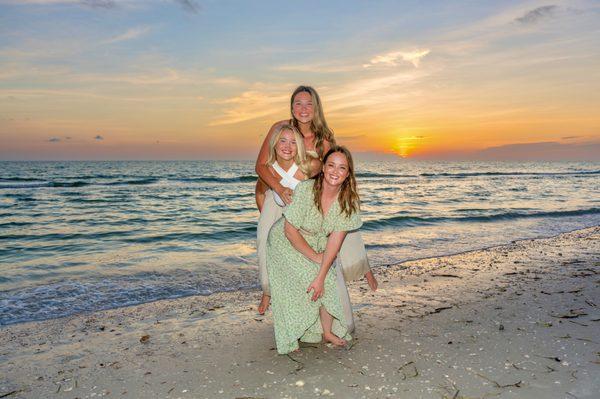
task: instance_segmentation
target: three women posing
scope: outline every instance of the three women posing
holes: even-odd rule
[[[263,314],[269,303],[269,280],[267,276],[267,235],[276,221],[280,219],[283,211],[282,206],[292,203],[292,191],[299,182],[318,173],[317,182],[323,173],[321,166],[321,158],[334,144],[333,134],[327,126],[318,94],[311,87],[299,86],[292,95],[291,102],[292,119],[274,124],[264,141],[256,163],[256,170],[260,177],[256,192],[257,204],[261,211],[257,237],[260,276],[264,294],[258,311]],[[355,231],[340,241],[341,250],[336,249],[331,262],[322,260],[323,253],[316,260],[325,267],[324,274],[320,273],[321,277],[325,276],[336,256],[341,261],[346,279],[356,279],[364,274],[372,289],[377,289],[377,283],[370,270],[363,243],[359,233]],[[347,316],[339,320],[345,320],[347,329],[353,330],[352,313],[341,268],[337,267],[337,295]],[[315,204],[321,212],[322,218],[329,215],[321,211],[327,207],[320,207],[315,199]],[[351,202],[357,205],[351,209],[358,210],[357,194]],[[332,159],[337,159],[339,154],[344,152],[338,148]],[[347,160],[350,154],[346,151],[343,156],[347,164],[352,162]],[[303,253],[294,244],[294,253]],[[311,215],[313,221],[319,220],[318,215]],[[329,291],[333,295],[336,290],[331,291],[332,286]],[[316,258],[304,258],[312,261]],[[352,174],[351,182],[355,181]],[[352,186],[355,191],[355,182]],[[268,258],[273,259],[270,253]]]

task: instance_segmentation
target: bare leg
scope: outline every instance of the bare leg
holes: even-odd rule
[[[347,341],[338,337],[334,335],[332,331],[333,317],[326,311],[324,306],[321,306],[319,310],[321,323],[323,330],[323,340],[326,342],[330,342],[336,346],[345,346],[347,343]]]
[[[260,304],[259,303],[258,309],[258,313],[262,315],[264,315],[269,306],[271,297],[268,295],[264,293],[263,293]]]
[[[376,291],[378,287],[378,283],[376,279],[371,270],[369,270],[364,276],[366,279],[368,283],[368,284],[372,291]]]
[[[268,189],[269,187],[264,183],[262,179],[258,178],[255,188],[255,198],[258,209],[260,213],[264,204],[265,198],[265,193]]]

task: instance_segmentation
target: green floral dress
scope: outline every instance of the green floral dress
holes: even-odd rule
[[[338,294],[334,265],[330,269],[326,277],[323,296],[316,301],[311,301],[312,292],[306,292],[309,285],[313,282],[319,271],[320,265],[309,260],[294,248],[284,234],[285,219],[298,229],[311,247],[317,252],[324,252],[329,234],[335,231],[348,231],[358,229],[362,224],[359,214],[355,212],[349,218],[343,213],[337,199],[331,206],[327,214],[323,216],[314,203],[312,192],[314,180],[310,179],[298,184],[294,192],[293,201],[284,212],[284,218],[280,218],[270,230],[267,242],[267,267],[271,290],[271,299],[277,350],[282,355],[298,349],[298,340],[313,343],[320,342],[322,338],[322,328],[319,316],[319,309],[322,305],[334,318],[332,333],[347,340],[352,339],[347,331],[347,325]]]

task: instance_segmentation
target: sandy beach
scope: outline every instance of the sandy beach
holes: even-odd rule
[[[363,398],[600,398],[600,226],[548,238],[520,241],[502,246],[455,255],[407,262],[375,269],[381,288],[373,294],[363,280],[349,285],[357,327],[353,348],[347,351],[321,345],[303,346],[301,353],[280,357],[274,349],[271,313],[259,317],[255,310],[260,294],[254,290],[168,300],[59,319],[6,326],[0,329],[0,398],[81,398],[104,397],[137,398],[303,398],[314,397]]]

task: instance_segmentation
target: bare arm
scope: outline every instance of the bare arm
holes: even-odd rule
[[[259,177],[265,183],[272,189],[280,195],[284,202],[288,204],[291,203],[291,198],[292,190],[289,189],[282,186],[277,178],[271,172],[266,164],[269,156],[269,142],[276,129],[285,121],[281,121],[276,123],[271,127],[262,144],[255,165],[255,170]]]
[[[331,148],[331,142],[327,141],[329,140],[324,140],[323,145],[323,157]]]
[[[314,157],[311,161],[311,174],[310,178],[315,176],[321,172],[322,163],[320,159],[314,159]],[[331,144],[329,141],[325,140],[323,143],[323,157],[331,148]]]
[[[298,229],[286,220],[285,219],[284,231],[286,236],[294,248],[303,255],[310,260],[316,263],[321,263],[322,258],[322,254],[317,254],[307,242]]]
[[[313,291],[312,300],[315,301],[324,294],[324,285],[326,276],[333,262],[337,256],[347,233],[346,231],[334,231],[329,235],[324,253],[322,258],[320,270],[317,276],[308,288],[307,292]]]

